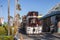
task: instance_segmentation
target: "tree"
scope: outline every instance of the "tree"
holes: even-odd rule
[[[7,32],[4,27],[0,27],[0,35],[6,35],[7,33]]]
[[[21,17],[20,19],[20,14],[16,14],[16,20],[17,26],[20,26],[20,21]]]
[[[22,9],[19,7],[21,7],[19,3],[18,4],[18,0],[15,0],[15,8],[14,19],[14,24],[15,34],[17,32],[18,28],[20,25],[20,14],[17,13],[18,10],[18,12]]]
[[[17,4],[17,10],[21,11],[19,10],[21,10],[20,6],[21,8],[20,4]]]

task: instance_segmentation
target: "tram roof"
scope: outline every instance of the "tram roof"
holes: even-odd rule
[[[56,15],[60,15],[60,11],[51,11],[51,12],[39,19],[42,20],[46,18],[51,17]]]

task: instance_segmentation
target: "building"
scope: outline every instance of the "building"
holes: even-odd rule
[[[26,17],[27,24],[26,22],[27,26],[26,24],[26,33],[29,34],[38,34],[42,33],[42,28],[41,21],[38,19],[42,17],[42,15],[41,17],[37,11],[32,11],[28,12],[28,13]]]
[[[51,10],[49,10],[48,14],[47,14],[41,18],[43,21],[43,32],[50,32],[50,26],[52,25],[56,26],[54,28],[54,32],[57,32],[59,27],[58,28],[57,24],[60,20],[60,3],[58,3],[58,4],[54,6]]]
[[[0,25],[4,24],[4,18],[2,17],[0,17]]]

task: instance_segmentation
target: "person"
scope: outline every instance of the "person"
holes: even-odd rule
[[[58,33],[60,33],[60,20],[57,24],[58,29]]]
[[[54,24],[51,24],[50,28],[50,32],[53,33],[54,33]]]

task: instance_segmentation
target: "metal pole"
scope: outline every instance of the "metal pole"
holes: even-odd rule
[[[14,8],[15,6],[14,11],[14,18],[16,16],[16,12],[17,4],[17,0],[15,0],[15,4]]]
[[[0,5],[1,9],[0,12],[1,10],[0,16],[1,18],[2,14],[2,5]]]
[[[14,11],[14,17],[15,17],[16,13],[16,0],[15,0],[15,4],[14,8],[15,6]],[[15,19],[15,18],[14,18],[14,19]]]
[[[8,0],[8,37],[10,34],[10,22],[9,24],[10,18],[10,0]]]

